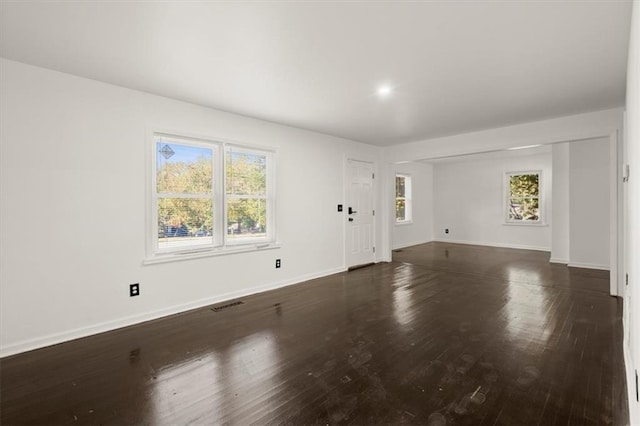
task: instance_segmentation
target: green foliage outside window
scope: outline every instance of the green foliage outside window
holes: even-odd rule
[[[205,238],[210,244],[214,231],[213,205],[214,165],[212,149],[195,146],[161,142],[156,144],[156,176],[158,200],[157,210],[158,218],[158,236],[162,244],[174,244],[179,240],[197,241]],[[267,156],[255,153],[237,152],[230,150],[225,157],[225,192],[228,222],[226,232],[229,238],[265,236],[267,223]]]
[[[267,191],[266,180],[267,175],[266,168],[266,156],[251,153],[235,152],[231,151],[226,158],[226,179],[227,207],[227,234],[235,235],[249,234],[253,236],[264,234],[266,229],[266,195]]]
[[[194,148],[192,156],[174,161],[159,158],[157,172],[157,194],[185,194],[187,197],[164,197],[160,195],[158,201],[158,225],[159,237],[211,236],[213,227],[213,216],[211,195],[213,170],[211,161],[212,155],[210,150]]]
[[[405,197],[406,191],[406,187],[405,183],[406,181],[405,177],[401,176],[396,176],[396,221],[404,221],[406,218],[406,201]]]
[[[509,221],[540,221],[539,196],[540,175],[537,173],[529,174],[509,175]]]

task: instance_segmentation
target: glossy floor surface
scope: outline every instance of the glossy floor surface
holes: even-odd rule
[[[439,243],[431,243],[396,251],[392,261],[241,299],[244,303],[213,311],[211,307],[3,359],[1,365],[1,424],[238,424],[334,424],[521,425],[622,425],[628,422],[622,354],[621,300],[608,296],[608,273],[549,264],[548,253]]]

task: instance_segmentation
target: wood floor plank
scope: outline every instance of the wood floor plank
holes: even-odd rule
[[[393,261],[306,282],[298,285],[242,298],[244,303],[215,312],[209,307],[2,359],[0,365],[2,424],[76,425],[81,424],[291,424],[556,425],[572,424],[625,425],[628,421],[622,352],[621,300],[608,296],[609,273],[551,264],[545,252],[438,243],[431,243],[396,251]]]

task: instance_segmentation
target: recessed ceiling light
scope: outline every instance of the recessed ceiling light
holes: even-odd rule
[[[392,94],[393,90],[391,86],[387,85],[382,85],[377,89],[377,93],[379,97],[383,97],[381,98],[387,97]]]

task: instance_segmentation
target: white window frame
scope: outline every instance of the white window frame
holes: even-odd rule
[[[226,167],[226,157],[230,151],[251,154],[258,153],[266,156],[267,160],[266,192],[265,196],[239,195],[235,194],[231,195],[226,193],[226,169],[223,168],[225,186],[224,191],[224,238],[226,246],[239,246],[248,244],[267,243],[275,241],[273,208],[275,200],[272,195],[274,192],[273,178],[274,152],[261,148],[259,149],[237,144],[224,144],[224,155],[223,162]],[[265,199],[266,203],[266,221],[265,225],[267,230],[265,237],[245,237],[238,240],[229,239],[227,232],[228,215],[227,203],[229,199],[253,199]]]
[[[405,183],[404,188],[405,190],[404,197],[394,197],[394,211],[398,199],[404,199],[405,203],[405,220],[398,219],[396,215],[395,220],[395,224],[399,225],[412,224],[412,178],[410,174],[402,173],[396,173],[394,181],[394,193],[395,191],[395,182],[399,177],[405,179]]]
[[[220,152],[220,146],[217,144],[209,143],[199,140],[186,137],[155,133],[153,139],[153,152],[151,185],[152,189],[151,198],[152,219],[151,223],[153,243],[153,253],[156,255],[168,254],[178,252],[188,252],[217,247],[221,246],[223,242],[213,228],[212,243],[206,243],[184,247],[175,247],[162,249],[159,247],[158,228],[158,202],[160,198],[205,198],[201,195],[176,193],[170,194],[166,197],[159,196],[157,189],[157,144],[159,141],[186,146],[198,147],[212,150],[212,162],[214,166],[219,162]],[[215,185],[219,178],[217,175],[218,167],[213,167],[211,200],[213,217],[221,217],[220,196],[220,185]]]
[[[509,171],[504,174],[503,188],[504,188],[503,206],[504,212],[504,220],[506,225],[541,226],[545,224],[544,219],[545,219],[544,210],[545,203],[544,194],[544,182],[542,170],[526,170],[522,171]],[[532,174],[538,174],[538,197],[539,215],[538,220],[519,220],[510,218],[510,201],[511,197],[510,180],[511,176],[528,175]],[[528,197],[532,199],[537,197]]]
[[[179,132],[151,131],[149,167],[147,213],[148,222],[146,227],[147,241],[147,254],[143,264],[151,264],[179,260],[275,248],[280,248],[276,241],[275,216],[275,181],[276,151],[272,149],[239,143],[221,139],[189,135]],[[213,157],[212,191],[211,196],[213,217],[212,242],[182,247],[160,249],[158,234],[158,201],[161,197],[157,191],[157,143],[160,139],[169,143],[211,149]],[[226,155],[230,150],[263,155],[267,157],[266,194],[266,236],[241,238],[237,240],[227,238],[227,214],[226,175]],[[183,198],[202,198],[202,196],[193,194],[169,194],[170,197]]]

